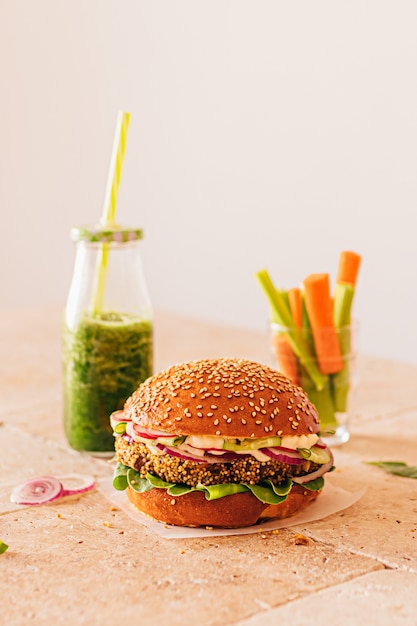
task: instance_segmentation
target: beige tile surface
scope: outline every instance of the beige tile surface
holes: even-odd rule
[[[0,558],[2,593],[9,600],[1,606],[4,624],[140,624],[227,625],[258,619],[271,624],[291,616],[291,625],[308,623],[309,607],[326,606],[326,616],[333,615],[332,623],[350,626],[364,605],[378,617],[386,613],[394,624],[409,624],[410,595],[417,573],[417,481],[390,475],[364,462],[375,460],[402,460],[416,465],[415,444],[417,437],[417,367],[362,356],[360,363],[360,384],[350,443],[334,451],[337,467],[330,481],[350,491],[367,487],[365,495],[352,507],[321,520],[271,533],[178,540],[161,538],[112,505],[99,491],[49,506],[9,509],[9,490],[20,480],[43,473],[91,472],[96,478],[109,475],[110,467],[105,462],[72,452],[66,445],[61,424],[60,307],[31,312],[29,324],[26,311],[0,315],[0,504],[0,538],[11,546]],[[264,335],[159,313],[156,320],[156,368],[165,367],[176,361],[215,356],[239,356],[267,362],[270,357]],[[395,593],[387,597],[390,584]]]
[[[273,610],[260,613],[247,620],[240,621],[238,626],[266,626],[274,624],[288,623],[292,626],[318,625],[323,623],[323,615],[333,626],[356,626],[360,624],[371,624],[375,626],[391,626],[399,624],[406,626],[415,626],[417,611],[417,575],[399,571],[384,570],[364,575],[341,585],[337,585],[328,589],[293,602]]]

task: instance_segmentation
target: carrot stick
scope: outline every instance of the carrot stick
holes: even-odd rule
[[[301,292],[299,288],[293,288],[288,290],[288,296],[290,309],[294,322],[296,326],[301,327],[302,325],[302,303]]]
[[[344,283],[349,284],[355,287],[357,279],[359,269],[361,261],[361,256],[353,251],[341,251],[339,258],[339,262],[336,283]]]
[[[339,342],[333,319],[333,314],[330,293],[330,283],[328,274],[311,274],[303,281],[304,295],[306,307],[312,330],[317,359],[320,371],[325,374],[335,373],[343,369],[343,360],[341,354]]]
[[[299,385],[299,376],[298,372],[297,359],[285,334],[278,333],[274,333],[271,340],[277,363],[277,368],[286,376],[291,379],[294,384]]]
[[[286,329],[286,333],[291,346],[295,354],[306,368],[317,389],[320,390],[324,388],[328,381],[327,376],[322,373],[318,366],[308,343],[304,338],[300,329],[294,326],[289,307],[286,302],[280,291],[276,289],[266,269],[256,271],[255,275],[266,295],[269,302],[271,314],[271,321],[278,324]]]

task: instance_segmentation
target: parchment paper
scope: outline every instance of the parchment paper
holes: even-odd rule
[[[233,529],[209,528],[210,527],[192,528],[172,526],[155,521],[140,513],[129,501],[125,492],[115,490],[111,480],[105,479],[98,482],[98,490],[109,499],[111,503],[126,512],[132,519],[149,528],[160,536],[169,539],[192,538],[249,534],[285,528],[318,520],[345,509],[357,502],[364,494],[366,489],[355,492],[349,492],[333,485],[327,479],[323,491],[315,501],[298,514],[283,520],[271,520],[250,527]]]

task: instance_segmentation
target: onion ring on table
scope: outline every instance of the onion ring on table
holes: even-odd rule
[[[80,495],[92,490],[95,486],[95,481],[93,477],[77,474],[70,474],[58,477],[50,476],[44,476],[30,479],[16,486],[13,490],[10,496],[11,502],[21,505],[41,505],[53,502],[65,496],[76,495]],[[72,482],[76,481],[76,486],[70,486]]]

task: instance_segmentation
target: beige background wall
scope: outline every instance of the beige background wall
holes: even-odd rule
[[[119,220],[143,226],[146,234],[143,249],[150,290],[155,307],[262,330],[266,328],[267,305],[252,273],[267,266],[278,286],[291,287],[312,271],[328,271],[334,279],[339,251],[347,247],[362,253],[364,259],[354,308],[362,324],[361,348],[364,352],[417,362],[417,218],[417,4],[412,0],[310,1],[250,0],[0,0],[0,308],[43,302],[63,303],[69,286],[74,253],[68,234],[71,225],[96,221],[101,213],[117,111],[126,108],[132,116],[118,208]]]

